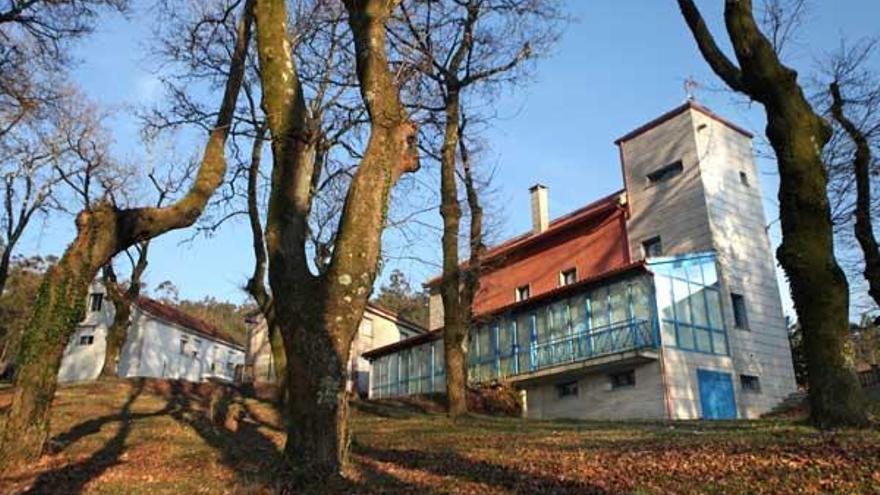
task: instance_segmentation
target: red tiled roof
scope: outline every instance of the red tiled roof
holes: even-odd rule
[[[166,304],[144,296],[140,296],[137,300],[137,307],[153,316],[163,320],[183,327],[187,329],[218,341],[233,345],[237,347],[242,347],[242,345],[229,335],[210,323]]]
[[[500,244],[488,249],[484,255],[483,262],[487,263],[494,258],[531,245],[535,242],[549,237],[571,226],[591,219],[611,209],[619,206],[618,197],[626,190],[620,190],[566,214],[551,221],[547,229],[540,233],[528,232],[512,238]],[[424,283],[425,288],[437,285],[442,278],[438,276]],[[466,262],[460,266],[465,267]]]
[[[513,303],[481,315],[474,315],[476,320],[487,320],[502,313],[539,304],[543,302],[568,295],[583,288],[591,286],[615,277],[636,271],[648,272],[645,260],[640,260],[635,262],[606,271],[565,286],[549,291],[540,294],[525,300]],[[373,349],[363,353],[363,357],[370,360],[410,347],[442,338],[442,329],[437,329],[429,332]]]
[[[619,144],[647,131],[655,127],[689,109],[698,111],[711,118],[744,135],[749,138],[754,138],[752,133],[722,117],[716,114],[706,107],[693,101],[689,101],[656,118],[615,140],[615,144]]]

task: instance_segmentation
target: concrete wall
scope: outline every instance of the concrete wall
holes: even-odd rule
[[[610,379],[607,373],[589,374],[578,379],[578,396],[559,398],[556,383],[526,387],[527,409],[527,416],[532,419],[574,418],[581,419],[666,419],[666,410],[659,362],[652,362],[634,368],[635,372],[635,386],[612,389]],[[572,380],[564,379],[559,383]]]
[[[701,112],[692,112],[695,138],[700,157],[700,165],[711,229],[723,280],[729,340],[735,369],[734,384],[740,393],[739,374],[758,376],[761,384],[761,393],[741,392],[738,404],[740,416],[752,418],[766,412],[796,389],[790,349],[770,242],[767,232],[759,173],[756,167],[749,138]],[[745,296],[749,326],[748,330],[735,328],[730,297],[731,291]],[[747,184],[742,183],[740,172],[745,174]]]

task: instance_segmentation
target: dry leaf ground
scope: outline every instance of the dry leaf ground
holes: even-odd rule
[[[353,468],[345,485],[323,486],[324,493],[420,494],[621,494],[716,493],[720,494],[841,493],[880,493],[880,430],[824,433],[789,420],[762,421],[661,423],[639,422],[526,421],[512,418],[474,417],[453,425],[444,417],[397,405],[365,404],[359,406],[354,423]],[[210,421],[207,402],[187,394],[158,395],[131,382],[111,381],[60,387],[54,407],[52,451],[36,465],[0,475],[0,493],[178,494],[191,493],[271,493],[283,438],[276,415],[267,403],[248,399],[227,407],[239,420]],[[7,388],[0,391],[0,408],[7,408],[12,392]]]

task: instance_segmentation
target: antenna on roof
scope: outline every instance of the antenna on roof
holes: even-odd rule
[[[695,90],[699,89],[699,84],[692,76],[688,76],[684,82],[684,90],[686,94],[687,101],[696,101]]]

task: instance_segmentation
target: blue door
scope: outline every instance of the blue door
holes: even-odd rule
[[[699,385],[700,397],[702,409],[702,418],[715,420],[722,419],[736,419],[736,409],[731,374],[699,369],[697,370]]]

